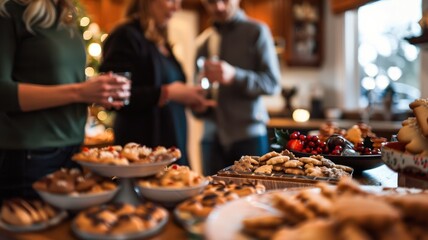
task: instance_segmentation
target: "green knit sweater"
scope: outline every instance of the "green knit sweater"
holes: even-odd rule
[[[22,112],[19,105],[18,96],[18,83],[28,83],[46,85],[68,84],[84,81],[85,54],[83,42],[79,33],[63,27],[54,26],[48,29],[33,28],[35,34],[29,33],[25,28],[22,18],[25,7],[11,1],[5,5],[10,16],[0,16],[0,145],[0,149],[32,149],[44,147],[58,147],[78,144],[83,141],[87,110],[85,104],[74,104],[42,110],[27,112]]]

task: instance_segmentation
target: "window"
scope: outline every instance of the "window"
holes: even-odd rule
[[[408,104],[416,98],[420,97],[419,84],[420,67],[419,48],[407,42],[404,38],[410,36],[420,35],[421,29],[418,23],[422,15],[422,5],[421,0],[388,0],[377,2],[360,7],[358,11],[358,56],[359,72],[361,88],[359,103],[360,106],[366,108],[372,113],[381,112],[386,119],[392,119],[393,113],[398,113],[408,110]],[[386,116],[384,112],[392,114]]]

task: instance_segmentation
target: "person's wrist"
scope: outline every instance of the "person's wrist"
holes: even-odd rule
[[[82,92],[83,88],[83,84],[81,83],[76,83],[78,84],[74,84],[70,85],[71,89],[71,99],[73,103],[80,103],[85,102],[85,98],[84,100]]]
[[[165,105],[169,102],[170,98],[169,90],[168,85],[164,85],[161,87],[161,91],[159,101],[159,106],[161,107]]]

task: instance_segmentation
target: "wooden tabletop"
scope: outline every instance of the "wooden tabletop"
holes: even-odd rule
[[[71,229],[71,220],[69,219],[58,225],[42,231],[26,233],[14,233],[6,231],[0,228],[0,239],[9,240],[9,239],[20,240],[74,240],[78,239],[73,233]],[[374,169],[364,171],[353,176],[357,181],[364,185],[372,185],[390,187],[397,187],[397,174],[384,165]],[[171,213],[169,221],[159,234],[147,239],[154,240],[172,239],[176,240],[187,239],[195,239],[195,237],[185,231],[174,219],[173,215]]]

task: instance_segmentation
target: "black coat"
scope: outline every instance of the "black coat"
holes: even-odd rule
[[[133,20],[117,27],[109,36],[106,40],[103,47],[103,57],[99,72],[123,72],[128,71],[132,73],[132,84],[130,104],[117,111],[114,127],[115,139],[116,144],[124,145],[129,142],[136,142],[151,147],[162,146],[169,147],[174,146],[179,147],[183,154],[183,159],[179,162],[187,164],[186,143],[186,139],[178,139],[175,133],[174,118],[180,117],[182,121],[186,122],[184,112],[179,116],[173,115],[169,103],[162,107],[158,106],[161,91],[162,81],[162,71],[166,71],[161,63],[161,54],[154,43],[146,39],[142,28],[138,20]],[[179,80],[184,82],[185,76],[181,67],[173,55],[173,59],[176,63],[182,76]],[[179,129],[185,133],[188,129]]]

